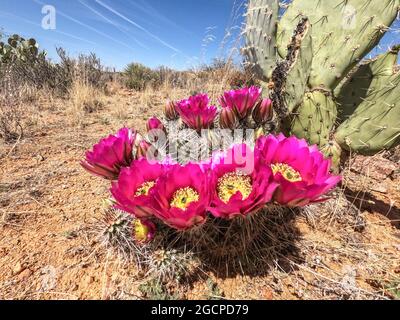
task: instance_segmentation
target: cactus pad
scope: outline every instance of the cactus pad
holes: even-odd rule
[[[340,108],[339,117],[342,122],[349,118],[368,95],[372,94],[377,89],[383,86],[394,73],[394,67],[397,61],[398,53],[400,46],[396,46],[386,53],[380,55],[374,59],[362,64],[351,74],[345,79],[341,85],[336,88],[335,95]]]
[[[340,146],[334,141],[330,141],[320,149],[324,156],[331,159],[332,163],[332,165],[331,170],[335,173],[339,173],[341,156],[341,152],[342,150]]]
[[[312,88],[322,87],[333,90],[353,67],[372,49],[378,44],[385,32],[395,19],[399,10],[400,0],[365,1],[361,0],[309,0],[305,1],[294,0],[289,6],[279,23],[277,35],[277,47],[281,55],[285,55],[292,32],[302,17],[306,16],[310,19],[313,29],[313,49],[314,55],[309,83]]]
[[[382,150],[394,147],[400,143],[400,73],[397,73],[385,82],[381,88],[377,88],[359,105],[357,109],[351,117],[339,126],[335,138],[338,143],[344,148],[349,149],[362,154],[369,155],[374,154]]]
[[[332,131],[337,117],[337,106],[330,95],[327,93],[319,91],[305,93],[303,103],[292,113],[291,133],[300,138],[304,138],[311,144],[316,144],[321,147],[328,143]]]
[[[285,117],[290,113],[298,106],[302,103],[304,95],[307,89],[307,82],[310,74],[312,59],[312,50],[311,27],[309,22],[307,19],[303,19],[299,24],[296,29],[289,47],[288,54],[285,61],[281,62],[274,71],[272,77],[272,81],[274,84],[274,88],[271,94],[275,109],[280,117]]]
[[[269,80],[275,67],[277,57],[276,42],[276,38],[278,15],[279,5],[277,0],[249,0],[248,9],[246,15],[246,27],[245,31],[246,39],[246,45],[242,50],[246,57],[252,69],[257,75],[261,79],[265,81]]]

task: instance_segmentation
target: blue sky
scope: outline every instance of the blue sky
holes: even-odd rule
[[[234,34],[238,35],[238,28],[233,28],[238,19],[232,19],[232,15],[242,18],[244,0],[203,0],[199,1],[185,0],[67,0],[0,0],[0,26],[6,34],[18,33],[26,37],[33,37],[37,39],[42,49],[46,50],[51,58],[56,58],[55,48],[59,46],[65,47],[70,54],[75,55],[80,52],[86,53],[93,51],[108,65],[120,69],[130,62],[139,61],[151,67],[166,65],[181,69],[209,61],[220,54],[220,46],[225,34],[226,27]],[[42,10],[43,4],[55,6],[56,12],[56,30],[45,30],[40,26],[43,18]],[[234,35],[229,40],[234,41]]]
[[[37,39],[42,49],[46,50],[51,58],[56,59],[55,47],[62,46],[71,54],[95,52],[107,66],[114,67],[120,70],[130,62],[137,61],[152,67],[167,65],[179,70],[198,65],[228,52],[230,47],[235,43],[243,17],[245,0],[0,0],[0,27],[8,34],[18,33],[25,37],[33,37]],[[56,10],[56,30],[46,30],[42,28],[41,23],[44,16],[41,9],[45,4],[54,6]],[[400,41],[400,32],[390,32],[381,43],[382,51],[390,45]],[[221,52],[221,45],[228,29],[231,34]],[[397,21],[397,30],[400,25]]]

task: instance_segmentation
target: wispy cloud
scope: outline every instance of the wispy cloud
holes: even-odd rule
[[[112,41],[129,49],[133,51],[135,51],[135,49],[120,41],[96,29],[91,26],[84,23],[64,13],[58,9],[57,10],[57,15],[59,15],[69,20],[86,28]],[[44,3],[38,0],[32,0],[36,3],[40,5],[45,5]]]
[[[119,25],[110,19],[105,16],[95,9],[87,4],[83,1],[82,0],[78,0],[81,5],[82,5],[107,22],[116,28],[134,41],[140,46],[145,49],[149,50],[150,48],[145,45],[141,42],[135,38],[126,31]]]
[[[0,11],[0,14],[7,16],[9,16],[13,18],[24,22],[37,27],[42,28],[41,24],[38,23],[24,18],[13,14],[11,13]],[[73,35],[69,33],[64,32],[59,30],[51,30],[51,31],[74,39],[77,40],[88,43],[92,45],[96,45],[96,43],[92,41]]]
[[[175,22],[159,12],[152,6],[147,2],[142,0],[135,0],[133,1],[128,1],[131,5],[138,9],[147,15],[153,20],[167,24],[176,28],[183,32],[188,34],[192,34],[192,32],[190,32],[186,29],[183,28],[176,23]]]
[[[178,53],[182,53],[180,50],[174,47],[158,37],[142,26],[125,16],[100,0],[95,0],[96,2],[97,3],[103,7],[119,17],[137,28],[142,31],[144,32],[151,37],[156,40],[163,45],[174,51]]]

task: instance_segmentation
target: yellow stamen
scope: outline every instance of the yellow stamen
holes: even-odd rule
[[[230,172],[225,174],[218,180],[217,187],[218,196],[223,202],[228,203],[231,197],[239,191],[242,196],[242,201],[248,198],[252,191],[252,184],[251,177],[247,175],[234,172]]]
[[[187,187],[186,188],[182,188],[177,190],[174,194],[170,203],[171,207],[178,208],[184,210],[188,208],[190,204],[199,200],[199,193],[195,190],[193,188]]]
[[[149,191],[155,184],[155,182],[153,181],[146,181],[148,182],[144,182],[136,191],[135,196],[147,196],[149,192]]]
[[[297,182],[302,181],[302,177],[301,177],[300,173],[287,164],[283,163],[276,163],[271,165],[271,169],[272,169],[274,175],[278,173],[278,172],[282,174],[282,175],[287,181],[292,182]]]
[[[137,241],[142,242],[147,240],[147,238],[149,231],[149,227],[142,223],[139,219],[135,219],[133,223],[134,225],[134,237]]]

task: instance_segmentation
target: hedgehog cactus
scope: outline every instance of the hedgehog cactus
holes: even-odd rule
[[[279,6],[277,0],[249,0],[245,33],[246,37],[246,45],[243,49],[249,65],[256,73],[272,99],[278,122],[278,130],[306,139],[311,143],[317,143],[326,154],[332,156],[336,166],[339,162],[341,149],[351,150],[363,154],[373,154],[400,144],[400,92],[399,88],[400,74],[394,67],[396,63],[399,50],[398,46],[368,62],[362,60],[378,43],[395,19],[400,9],[400,0],[367,1],[353,0],[334,0],[330,1],[310,0],[292,0],[282,17],[278,19]],[[277,53],[273,50],[276,44]]]
[[[285,229],[290,221],[282,220],[291,217],[309,204],[328,200],[323,196],[336,186],[341,178],[330,173],[331,163],[323,156],[330,157],[337,165],[345,148],[367,154],[391,147],[400,142],[399,82],[400,74],[394,67],[399,47],[370,61],[360,65],[361,60],[378,42],[399,11],[400,0],[383,0],[378,4],[371,1],[345,0],[294,0],[280,21],[278,0],[250,0],[247,14],[246,45],[243,50],[251,67],[270,97],[261,97],[261,90],[256,87],[227,91],[217,100],[220,107],[212,105],[208,95],[201,93],[184,100],[166,104],[164,119],[151,118],[147,124],[148,133],[142,137],[133,130],[123,129],[122,133],[104,139],[89,152],[82,164],[88,171],[113,181],[111,192],[114,197],[115,207],[133,214],[135,223],[127,224],[136,239],[133,243],[143,249],[149,271],[156,274],[158,282],[163,282],[187,272],[191,253],[204,257],[206,265],[211,266],[216,262],[228,270],[230,265],[243,271],[244,266],[258,267],[257,263],[275,257],[274,250],[288,243],[285,235],[294,236],[293,229]],[[107,224],[108,235],[119,229],[121,223],[113,220]],[[271,130],[297,136],[267,135]],[[153,137],[152,131],[160,133],[159,137]]]

